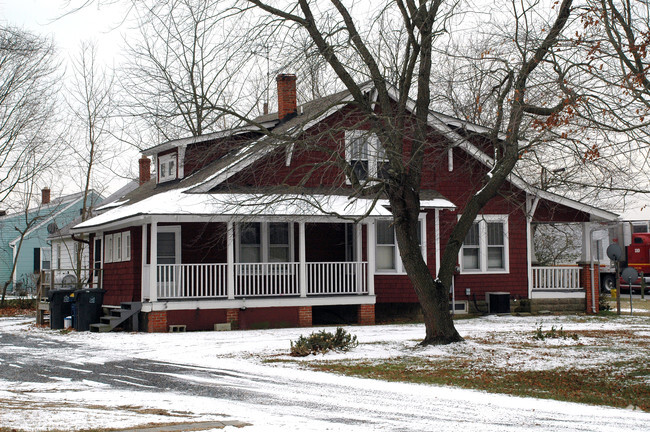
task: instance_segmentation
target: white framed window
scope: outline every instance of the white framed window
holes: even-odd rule
[[[60,243],[57,243],[56,253],[57,253],[56,259],[57,265],[56,269],[61,269],[61,261],[62,247]]]
[[[463,245],[459,254],[459,258],[461,273],[509,273],[508,223],[508,215],[480,215],[473,223],[465,238]]]
[[[122,250],[121,257],[123,261],[131,261],[131,235],[130,231],[125,231],[121,233],[121,242]]]
[[[175,180],[177,177],[177,153],[171,153],[157,158],[158,183],[162,183],[168,181]]]
[[[43,270],[51,270],[52,257],[51,256],[51,248],[42,248],[41,250],[41,254],[40,259],[41,257],[40,269]]]
[[[392,219],[379,219],[375,221],[375,269],[376,273],[395,273],[402,274],[406,273],[400,257],[399,251]],[[418,222],[418,241],[421,247],[422,254],[426,263],[426,214],[422,213],[419,217]]]
[[[349,163],[358,180],[363,182],[369,179],[373,179],[384,178],[387,166],[387,161],[385,151],[378,138],[375,134],[365,130],[353,130],[345,132],[345,152],[346,162]],[[348,178],[347,182],[349,185],[350,181]]]
[[[110,235],[105,235],[104,238],[104,243],[105,247],[104,254],[104,261],[105,263],[109,263],[113,262],[113,236],[112,234]]]
[[[157,264],[180,264],[181,260],[181,226],[159,226],[157,236]]]
[[[293,262],[293,233],[292,224],[284,222],[250,222],[246,223],[237,224],[237,244],[238,262],[245,263],[274,262]]]
[[[113,261],[116,262],[121,262],[122,260],[122,238],[121,233],[117,233],[113,235]]]

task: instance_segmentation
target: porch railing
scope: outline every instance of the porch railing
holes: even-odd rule
[[[235,272],[235,297],[241,297],[291,296],[300,295],[299,278],[299,263],[292,262],[290,263],[240,263],[234,264]]]
[[[228,265],[224,263],[216,264],[159,264],[156,269],[157,281],[157,298],[165,299],[228,298]],[[237,298],[272,297],[283,296],[300,296],[300,263],[290,262],[288,263],[234,263],[234,278],[233,295]],[[307,296],[357,294],[367,294],[367,262],[307,262],[305,276]]]
[[[580,276],[580,267],[567,267],[532,267],[533,290],[568,290],[581,289]]]
[[[308,295],[356,294],[367,294],[367,263],[363,262],[309,262],[307,265],[307,277]]]
[[[227,268],[227,264],[159,264],[157,267],[157,276],[158,298],[218,298],[227,296],[226,272]]]

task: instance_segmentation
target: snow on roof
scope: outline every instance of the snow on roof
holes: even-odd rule
[[[390,211],[372,199],[358,198],[351,198],[347,196],[318,194],[311,195],[297,194],[282,194],[224,193],[204,194],[188,193],[184,190],[175,189],[158,194],[138,202],[109,210],[74,227],[74,231],[80,232],[93,228],[109,225],[115,222],[143,215],[177,215],[228,216],[236,219],[254,216],[334,216],[346,218],[371,217],[388,217],[393,216]],[[425,207],[450,208],[454,207],[452,203],[442,198],[425,201]]]

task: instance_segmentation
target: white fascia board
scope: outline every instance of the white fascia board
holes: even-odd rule
[[[420,210],[429,209],[449,209],[453,210],[458,207],[450,201],[444,198],[437,198],[430,200],[420,200]],[[377,205],[381,205],[383,207],[388,209],[390,206],[389,200],[384,199],[378,200]]]
[[[145,302],[142,306],[142,311],[147,312],[165,310],[185,310],[208,309],[229,309],[250,308],[273,307],[319,306],[376,304],[376,296],[372,295],[364,294],[362,295],[349,295],[314,297],[257,298],[235,299],[231,300],[227,299],[215,299],[197,300],[193,299],[181,300],[161,300],[154,302]]]

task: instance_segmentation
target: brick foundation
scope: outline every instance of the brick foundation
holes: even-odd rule
[[[147,318],[147,331],[151,333],[156,332],[156,333],[168,331],[167,322],[167,311],[156,311],[148,313]]]
[[[301,327],[308,327],[312,326],[312,306],[302,306],[298,308],[298,325]]]
[[[232,329],[238,329],[239,327],[239,309],[228,309],[226,313],[226,323],[231,323],[232,327]]]
[[[363,304],[359,305],[358,312],[358,324],[363,325],[375,325],[375,304]]]
[[[591,269],[590,263],[579,262],[578,265],[581,266],[580,275],[580,279],[581,285],[585,290],[586,301],[585,310],[586,314],[599,313],[599,293],[600,289],[599,284],[599,266],[596,262],[594,265],[594,273],[593,277],[594,283],[593,295],[594,293],[595,312],[592,308]]]

